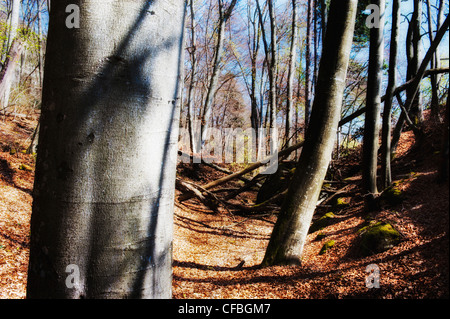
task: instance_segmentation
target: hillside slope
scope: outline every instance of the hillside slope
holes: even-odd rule
[[[175,298],[449,298],[449,199],[448,182],[441,184],[436,181],[439,160],[440,132],[439,127],[427,131],[427,141],[420,146],[415,145],[413,132],[403,133],[393,168],[396,187],[401,191],[402,200],[395,204],[385,203],[380,210],[372,214],[363,212],[363,199],[359,190],[358,153],[354,153],[339,163],[335,163],[335,168],[350,187],[345,198],[346,205],[334,210],[334,219],[323,228],[309,234],[302,267],[272,267],[261,269],[257,267],[262,260],[277,214],[273,212],[243,216],[224,211],[215,214],[194,199],[175,205],[175,220],[173,294]],[[37,121],[30,119],[7,119],[0,119],[0,298],[24,298],[26,289],[34,162],[33,156],[21,153],[28,143]],[[402,239],[400,243],[386,251],[363,257],[359,250],[361,228],[375,222],[388,222],[401,233]],[[365,268],[370,265],[376,265],[380,271],[380,288],[367,289],[365,282],[367,275]],[[223,174],[205,168],[196,173],[203,184]],[[324,244],[334,239],[334,246],[323,254],[319,253]],[[328,212],[329,207],[317,209],[316,219]],[[180,169],[179,174],[183,179],[193,171]],[[242,200],[253,201],[256,194],[249,193]]]

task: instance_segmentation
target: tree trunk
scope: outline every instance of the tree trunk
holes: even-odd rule
[[[223,4],[223,0],[219,0],[219,23],[217,33],[217,41],[215,51],[215,55],[212,75],[211,76],[204,107],[201,126],[201,138],[202,146],[206,138],[208,133],[207,126],[211,115],[214,98],[215,94],[216,94],[217,86],[220,74],[220,64],[222,59],[223,53],[224,41],[225,27],[226,23],[230,17],[237,0],[232,0],[226,11]]]
[[[52,2],[45,71],[39,149],[36,167],[27,292],[28,298],[170,298],[172,281],[172,229],[180,102],[181,68],[183,62],[184,0],[153,1],[135,0],[116,1],[112,0],[62,0]],[[64,28],[67,4],[78,4],[81,14],[81,29]]]
[[[289,140],[292,136],[296,126],[293,126],[293,117],[295,109],[293,102],[293,85],[295,73],[296,60],[297,40],[297,22],[296,24],[297,16],[297,0],[292,0],[292,30],[290,51],[289,58],[288,80],[287,87],[287,93],[286,116],[285,133],[286,147],[290,146]]]
[[[383,189],[390,186],[392,181],[391,170],[391,129],[392,125],[391,121],[392,109],[392,104],[394,96],[394,91],[396,86],[397,68],[398,37],[398,33],[400,24],[400,0],[394,0],[392,7],[392,19],[391,36],[390,51],[389,64],[388,85],[385,96],[384,105],[382,127],[381,163],[382,168],[381,172]]]
[[[379,128],[381,104],[382,73],[384,42],[383,32],[384,30],[384,16],[385,0],[372,0],[371,3],[377,5],[380,10],[380,18],[379,27],[372,27],[370,30],[370,42],[369,63],[367,87],[365,124],[363,146],[363,187],[365,192],[367,207],[370,211],[373,207],[375,197],[378,192],[377,187],[377,154],[379,145]]]
[[[323,48],[316,91],[317,92],[312,111],[310,124],[307,130],[305,142],[297,167],[269,243],[262,266],[267,266],[277,264],[300,264],[304,245],[323,181],[330,161],[341,111],[346,76],[353,35],[357,0],[331,0],[328,25]]]
[[[277,120],[277,89],[276,85],[277,81],[277,70],[278,66],[277,57],[277,46],[276,23],[275,10],[273,0],[268,0],[269,16],[271,33],[270,60],[268,63],[269,65],[269,92],[270,106],[269,135],[268,133],[270,154],[276,153],[278,148],[277,145],[278,141]]]
[[[305,132],[309,124],[310,117],[311,113],[312,95],[311,67],[311,58],[312,36],[311,28],[312,22],[312,9],[313,11],[312,2],[314,0],[308,0],[307,4],[307,8],[306,45],[306,50],[305,55],[306,53],[305,64],[306,62],[305,71],[305,120],[304,118]]]
[[[414,0],[414,11],[409,25],[408,32],[410,36],[409,40],[407,40],[407,44],[409,53],[407,71],[407,80],[414,78],[417,74],[419,69],[421,58],[421,32],[422,10],[422,4],[423,0]],[[422,95],[420,91],[419,93],[415,95],[414,102],[410,110],[410,116],[413,120],[413,121],[417,126],[423,122]],[[410,96],[413,94],[410,89],[407,89],[407,99],[410,99]]]
[[[23,45],[19,39],[15,39],[11,45],[6,59],[3,67],[0,73],[0,110],[4,110],[8,107],[11,85],[14,79],[15,71],[17,65],[19,61],[23,49]]]
[[[191,77],[189,86],[188,91],[187,104],[187,116],[189,135],[189,142],[191,153],[195,154],[200,151],[198,146],[197,139],[195,139],[194,125],[195,113],[193,105],[194,101],[194,90],[197,65],[197,59],[196,54],[197,50],[195,28],[195,17],[194,2],[195,1],[191,0],[189,5],[190,9],[190,13],[191,23],[190,27],[191,35],[191,47],[190,51],[191,67]]]
[[[437,75],[430,75],[431,90],[432,96],[430,105],[431,113],[433,119],[440,122],[439,109],[438,87],[437,84]],[[431,13],[431,5],[430,0],[426,0],[427,6],[427,11],[428,33],[429,39],[431,44],[433,40],[433,29],[432,25],[433,19]],[[430,62],[430,69],[438,68],[438,51],[436,51],[433,56]]]
[[[8,67],[8,72],[2,80],[2,89],[0,93],[1,106],[4,108],[8,107],[10,96],[11,87],[14,80],[15,76],[16,59],[12,54],[17,52],[21,52],[21,49],[13,48],[13,44],[20,41],[16,40],[17,35],[17,31],[19,24],[20,0],[12,0],[12,6],[11,19],[7,41],[6,53],[8,51],[8,56],[5,60],[13,62]],[[7,64],[5,61],[5,65]]]
[[[409,96],[407,93],[407,99],[405,104],[405,108],[408,113],[411,110],[416,101],[415,98],[419,91],[420,82],[427,72],[426,69],[435,51],[438,47],[449,26],[449,17],[447,16],[437,33],[426,54],[422,61],[416,76],[411,80],[412,82],[406,87],[409,91]],[[403,125],[406,117],[403,111],[399,118],[393,133],[391,144],[391,151],[395,152],[397,144],[401,134]]]

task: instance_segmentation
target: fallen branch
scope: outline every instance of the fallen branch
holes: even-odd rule
[[[275,158],[275,156],[278,156],[278,160],[288,155],[295,150],[303,146],[304,140],[279,152],[269,157],[262,161],[257,162],[250,165],[246,168],[240,171],[226,176],[202,186],[203,189],[207,190],[243,176],[244,175],[265,165]],[[188,193],[189,194],[184,194],[178,197],[179,202],[192,198],[192,194]]]

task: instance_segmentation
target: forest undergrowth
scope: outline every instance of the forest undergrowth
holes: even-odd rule
[[[277,266],[259,268],[277,216],[277,210],[249,214],[231,210],[212,211],[196,199],[175,203],[174,232],[173,297],[178,299],[187,298],[449,298],[449,197],[448,182],[437,183],[441,131],[441,126],[426,120],[426,143],[417,144],[412,131],[403,132],[393,165],[394,185],[401,193],[401,201],[382,204],[379,210],[369,214],[364,211],[364,200],[361,194],[360,150],[356,149],[332,164],[337,179],[349,186],[342,200],[346,204],[333,210],[333,220],[323,228],[309,234],[301,266]],[[34,154],[24,154],[36,124],[36,119],[0,117],[0,298],[25,298],[29,249],[30,222],[34,171]],[[359,253],[360,231],[364,226],[376,222],[388,222],[402,234],[400,243],[385,251],[368,256]],[[183,164],[178,167],[178,178],[202,184],[215,180],[225,174],[202,165],[194,169],[191,165]],[[380,270],[380,288],[366,288],[366,267],[375,264]],[[256,201],[256,191],[248,191],[236,197],[243,205]],[[326,205],[315,210],[315,220],[331,209]],[[324,244],[331,241],[335,244],[324,253],[319,254]],[[238,182],[231,182],[223,187],[236,186]]]

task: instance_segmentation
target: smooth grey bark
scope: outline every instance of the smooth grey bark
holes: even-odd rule
[[[9,27],[7,42],[6,52],[10,53],[13,44],[16,40],[17,35],[17,31],[19,24],[20,0],[13,0],[12,2],[11,21]],[[14,79],[14,70],[17,64],[15,59],[11,57],[10,60],[13,63],[9,65],[9,71],[6,75],[2,80],[2,90],[0,93],[1,106],[4,108],[8,107],[10,96],[12,83]]]
[[[307,130],[304,146],[287,194],[266,251],[262,266],[268,266],[276,264],[300,264],[304,245],[321,188],[331,157],[334,145],[341,109],[355,22],[357,0],[331,0],[328,25],[324,42],[316,91],[317,92],[312,111],[310,124]]]
[[[368,206],[371,206],[375,195],[378,193],[377,186],[377,156],[379,145],[379,134],[381,102],[382,76],[382,67],[384,59],[384,18],[385,0],[372,0],[371,3],[377,5],[380,10],[380,16],[379,27],[371,27],[370,32],[369,62],[367,86],[365,121],[363,145],[363,165],[362,170],[363,186]]]
[[[311,114],[312,100],[312,91],[311,68],[311,58],[312,36],[312,30],[311,25],[312,27],[313,5],[313,0],[308,0],[307,5],[307,24],[306,29],[306,48],[305,55],[306,53],[305,64],[306,62],[305,69],[305,113],[304,117],[305,132],[309,126],[309,122]]]
[[[180,89],[185,6],[183,0],[150,1],[142,0],[61,0],[52,2],[45,70],[40,137],[37,160],[31,228],[30,257],[28,275],[27,298],[170,298],[172,282],[172,253],[173,213],[180,101]],[[66,7],[71,3],[80,7],[80,29],[65,28]],[[79,276],[75,276],[75,268],[79,269]]]
[[[201,123],[201,136],[202,146],[206,138],[208,133],[207,126],[211,115],[214,98],[216,92],[220,74],[220,64],[223,56],[224,44],[225,26],[232,13],[233,10],[236,4],[237,0],[232,0],[228,7],[226,9],[224,6],[223,0],[219,0],[219,20],[217,32],[217,41],[215,49],[215,54],[212,74],[210,80],[204,105],[203,109],[203,113]]]
[[[23,49],[23,45],[19,39],[15,39],[12,43],[8,52],[7,57],[4,63],[3,67],[0,72],[0,110],[3,111],[8,107],[9,103],[9,99],[12,82],[13,81],[16,67],[19,62]]]
[[[295,127],[293,125],[294,112],[295,110],[293,102],[293,85],[295,73],[296,60],[297,40],[297,2],[296,0],[292,0],[292,22],[291,27],[292,31],[289,58],[288,80],[287,87],[286,116],[285,129],[285,133],[286,147],[290,146],[290,139],[294,132]]]
[[[398,38],[400,23],[400,12],[401,0],[393,0],[392,9],[392,22],[391,31],[390,50],[389,63],[388,84],[385,95],[383,115],[382,128],[381,159],[381,169],[382,185],[384,189],[390,186],[392,181],[391,170],[391,151],[392,105],[396,84],[397,72]]]

